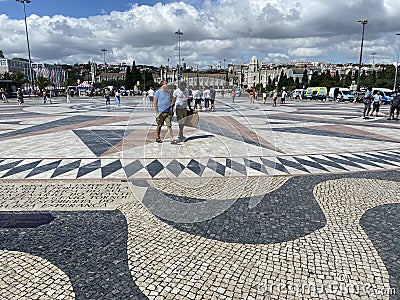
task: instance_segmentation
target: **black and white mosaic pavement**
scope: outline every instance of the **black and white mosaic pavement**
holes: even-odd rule
[[[112,159],[108,158],[88,159],[6,159],[0,160],[0,177],[6,179],[10,178],[19,179],[52,179],[65,178],[66,173],[70,179],[88,178],[97,179],[127,179],[176,178],[192,177],[197,178],[202,178],[207,170],[207,177],[235,176],[233,177],[258,176],[299,175],[340,173],[391,170],[400,169],[400,153],[395,149],[390,150],[359,153],[336,153],[320,155],[307,155],[264,157],[224,158],[211,158],[199,160],[195,158],[191,159],[136,159],[132,160],[126,159]]]
[[[361,219],[360,223],[368,236],[374,245],[388,270],[390,277],[390,285],[397,293],[390,294],[390,299],[399,299],[400,283],[400,231],[398,230],[400,227],[400,204],[388,204],[380,206],[371,209],[366,212]]]
[[[18,212],[6,212],[0,213],[0,223],[7,223],[15,226],[8,226],[0,228],[0,250],[25,252],[43,258],[50,262],[66,273],[72,284],[76,299],[147,299],[133,281],[128,267],[126,246],[127,238],[127,225],[125,217],[119,211],[95,212],[77,212],[54,212],[48,213],[54,220],[49,223],[38,226],[32,226],[30,219],[38,219],[44,213],[31,212],[27,222],[21,224],[21,218],[27,214],[22,215]],[[2,299],[7,299],[7,291],[2,291]]]
[[[0,107],[0,269],[0,299],[46,299],[228,299],[399,299],[399,254],[398,219],[400,196],[399,123],[386,120],[389,107],[383,106],[380,117],[362,120],[362,104],[304,101],[291,101],[285,106],[250,104],[248,99],[239,97],[235,103],[217,101],[217,112],[201,111],[199,128],[185,128],[186,142],[171,146],[166,136],[162,144],[155,143],[154,113],[138,98],[124,98],[121,107],[103,105],[104,99],[73,99],[71,106],[56,98],[53,105],[43,105],[29,99],[22,108],[11,103]],[[288,293],[287,286],[310,284],[325,287],[332,284],[345,283],[362,288],[358,292],[343,290],[333,292],[326,289],[320,294]],[[253,181],[260,178],[277,180],[256,186]],[[186,179],[197,180],[192,186]],[[282,284],[286,292],[279,289]]]

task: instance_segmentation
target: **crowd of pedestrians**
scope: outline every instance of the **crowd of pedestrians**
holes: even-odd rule
[[[364,95],[363,100],[364,107],[363,112],[363,118],[368,119],[373,116],[375,111],[375,117],[377,117],[381,107],[382,103],[382,97],[380,91],[378,90],[373,91],[372,87],[368,87]],[[388,120],[399,120],[400,100],[400,95],[399,90],[396,90],[394,94],[392,95],[392,99],[390,103],[389,112],[390,114]],[[396,117],[394,116],[396,112]]]

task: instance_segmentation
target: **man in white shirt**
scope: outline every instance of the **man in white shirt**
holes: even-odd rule
[[[185,138],[183,134],[184,124],[184,120],[187,116],[188,100],[188,91],[186,88],[186,83],[182,81],[181,81],[178,86],[178,90],[177,88],[173,93],[173,97],[176,109],[176,114],[178,122],[179,128],[179,134],[178,138],[180,142],[185,140]]]
[[[150,104],[153,105],[154,97],[154,93],[155,93],[153,89],[150,87],[150,88],[147,93],[148,93],[148,96]]]
[[[205,109],[209,109],[210,95],[211,92],[209,88],[207,87],[206,87],[203,92],[204,103],[204,107]]]
[[[200,90],[197,89],[193,91],[193,95],[195,103],[194,107],[195,111],[199,106],[200,111],[202,111],[201,97],[201,93]]]
[[[284,105],[285,104],[285,100],[287,95],[287,92],[283,89],[282,93],[281,94],[281,105]]]

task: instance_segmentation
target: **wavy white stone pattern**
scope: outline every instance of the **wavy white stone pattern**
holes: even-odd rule
[[[389,203],[400,203],[400,185],[396,182],[362,179],[339,179],[324,182],[314,187],[314,195],[326,217],[326,226],[304,237],[288,242],[266,245],[256,245],[225,243],[188,234],[177,230],[159,220],[140,203],[136,201],[121,208],[127,219],[128,225],[128,240],[127,245],[130,271],[135,282],[150,299],[160,296],[165,299],[389,299],[388,295],[378,294],[389,287],[389,275],[383,262],[373,245],[359,224],[359,220],[365,211],[376,206]],[[297,294],[288,292],[289,285],[301,288],[303,284],[306,290]],[[314,295],[308,292],[313,284],[318,288]]]
[[[9,251],[0,251],[0,299],[75,299],[75,294],[71,283],[68,277],[64,272],[48,261],[40,257],[23,252]]]

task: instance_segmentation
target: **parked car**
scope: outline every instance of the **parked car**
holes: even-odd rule
[[[296,90],[292,91],[292,98],[295,99],[303,99],[305,94],[305,89],[294,89]]]

